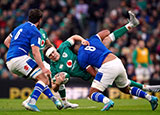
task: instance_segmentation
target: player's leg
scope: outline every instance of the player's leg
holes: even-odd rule
[[[112,107],[114,106],[114,102],[107,97],[103,95],[99,89],[91,87],[89,93],[89,98],[94,101],[104,103],[104,107],[100,110],[103,111],[107,111]]]
[[[22,56],[15,58],[11,60],[8,63],[7,61],[7,65],[11,72],[15,73],[18,74],[16,73],[20,73],[24,76],[25,76],[29,77],[32,73],[33,76],[31,77],[36,77],[41,74],[41,70],[40,68],[36,68],[38,67],[37,65],[30,57],[26,56]],[[41,80],[36,83],[34,88],[34,92],[31,98],[32,102],[31,100],[28,104],[27,102],[27,109],[35,111],[39,111],[39,110],[36,106],[36,104],[35,106],[37,100],[41,93],[44,89],[46,81],[45,78]],[[40,78],[43,76],[39,76]]]
[[[114,106],[114,102],[110,99],[101,93],[102,92],[110,85],[112,85],[113,82],[115,78],[115,73],[112,71],[117,68],[114,68],[116,67],[110,68],[107,67],[111,64],[110,63],[106,63],[102,65],[100,69],[98,69],[98,73],[96,74],[95,78],[92,83],[89,93],[89,98],[94,101],[104,103],[104,107],[100,110],[103,111],[107,111],[112,107]]]
[[[15,70],[21,73],[23,73],[23,75],[36,80],[38,82],[35,85],[30,101],[25,105],[25,108],[31,110],[35,111],[39,111],[39,110],[36,106],[36,102],[38,99],[40,95],[44,90],[46,86],[48,83],[48,77],[47,77],[43,74],[41,69],[37,66],[36,62],[33,60],[28,56],[20,56],[22,57],[18,57],[17,61],[16,59],[14,65],[15,66]]]
[[[130,17],[129,21],[128,19],[129,23],[119,29],[116,30],[110,34],[109,35],[108,37],[113,41],[114,41],[122,36],[127,32],[138,25],[139,23],[138,19],[135,17],[134,12],[133,14],[130,10],[128,13]],[[106,37],[103,41],[103,44],[108,48],[110,44],[110,41],[109,43]]]
[[[158,105],[158,101],[157,97],[153,96],[150,95],[140,89],[136,87],[130,87],[128,86],[129,80],[128,80],[126,72],[122,63],[120,61],[121,68],[119,65],[119,70],[122,71],[118,76],[115,81],[115,82],[117,86],[118,87],[119,87],[122,92],[133,95],[139,97],[146,99],[150,102],[152,109],[153,110],[155,110],[156,109]]]
[[[56,107],[60,110],[63,108],[63,104],[55,97],[48,86],[49,85],[46,85],[43,91],[44,94],[55,103]],[[29,97],[24,101],[23,100],[22,106],[24,106],[25,107],[27,103],[29,103],[34,92],[34,90],[33,90]],[[49,69],[50,69],[50,67],[48,63],[44,62],[43,62],[46,68]]]
[[[129,84],[131,87],[134,86],[139,88],[145,91],[154,92],[159,92],[160,90],[160,85],[146,85],[138,83],[132,80],[131,81],[130,79]]]
[[[76,108],[80,105],[77,104],[74,104],[69,102],[66,97],[66,92],[65,85],[63,84],[61,84],[58,91],[61,98],[62,102],[64,106],[64,109],[71,108]]]

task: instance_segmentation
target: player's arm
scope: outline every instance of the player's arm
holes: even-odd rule
[[[45,43],[45,45],[49,45],[54,47],[48,38]]]
[[[82,37],[78,35],[75,35],[71,36],[69,39],[68,37],[68,42],[69,40],[72,46],[75,42],[76,41],[82,41],[80,42],[84,45],[89,45],[89,42],[87,41]]]
[[[56,74],[56,76],[55,74],[53,79],[52,86],[53,89],[56,93],[59,89],[59,86],[62,84],[66,84],[69,80],[70,79],[70,75],[68,73],[64,72],[60,72]],[[62,78],[59,78],[60,77]]]
[[[98,31],[97,35],[101,40],[104,45],[108,48],[112,41],[113,40],[109,37],[110,31],[108,30],[103,30],[99,32]]]
[[[137,59],[137,50],[134,50],[132,55],[132,59],[133,63],[135,66],[136,67],[138,67],[139,64],[136,59]]]
[[[150,52],[148,55],[148,60],[150,65],[154,64],[153,63],[150,57]]]
[[[97,72],[95,69],[95,68],[90,65],[89,64],[86,68],[86,71],[92,75],[94,78],[96,76]]]
[[[7,48],[9,48],[12,36],[10,33],[5,40],[4,43]]]
[[[59,89],[59,87],[64,80],[65,78],[65,74],[62,72],[61,72],[55,75],[55,82],[52,83],[52,88],[56,93]]]

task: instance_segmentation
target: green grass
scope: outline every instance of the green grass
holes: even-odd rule
[[[132,99],[117,99],[113,100],[115,103],[114,108],[112,108],[108,111],[100,112],[101,108],[103,108],[103,104],[101,103],[97,103],[90,100],[84,99],[74,100],[70,100],[70,102],[77,103],[79,104],[79,108],[75,109],[57,110],[54,104],[49,100],[38,100],[37,105],[41,112],[34,112],[25,110],[21,105],[21,104],[23,100],[19,99],[9,100],[11,99],[0,99],[0,115],[25,115],[32,114],[51,115],[106,115],[104,114],[111,115],[160,115],[160,107],[159,107],[154,111],[151,110],[151,108],[150,103],[145,100],[141,99],[134,100]]]

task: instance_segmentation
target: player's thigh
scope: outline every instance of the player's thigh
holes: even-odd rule
[[[42,74],[42,70],[40,69],[35,61],[28,56],[26,54],[25,56],[21,56],[16,58],[14,58],[8,62],[7,61],[7,65],[10,71],[20,76],[23,75],[23,76],[28,77],[34,79],[39,75]]]
[[[129,85],[130,82],[127,75],[126,71],[123,71],[123,72],[119,74],[115,80],[116,86],[120,88],[123,88]]]
[[[92,85],[91,87],[95,88],[101,91],[103,91],[110,85],[112,85],[118,74],[117,72],[118,72],[116,67],[114,66],[117,66],[113,63],[112,62],[110,63],[106,62],[108,63],[103,64],[99,70],[98,68],[98,73],[97,73],[95,78],[93,82],[92,81]]]

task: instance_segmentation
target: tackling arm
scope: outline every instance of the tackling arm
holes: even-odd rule
[[[80,42],[84,45],[89,45],[89,42],[87,41],[82,37],[78,35],[74,35],[72,36],[68,39],[72,45],[76,42],[74,41],[82,41]],[[71,41],[72,41],[72,42],[71,43]]]

